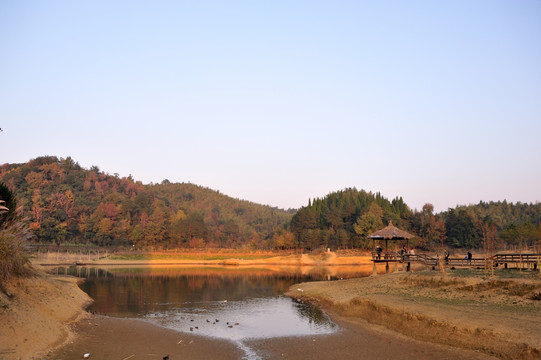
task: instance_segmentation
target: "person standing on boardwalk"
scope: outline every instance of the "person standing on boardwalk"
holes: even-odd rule
[[[402,260],[404,260],[404,259],[408,252],[405,246],[406,245],[404,245],[401,250],[400,252]]]
[[[381,258],[382,248],[378,245],[376,248],[377,255],[377,259],[380,260]]]
[[[468,264],[471,264],[472,256],[472,254],[469,250],[467,253],[467,260]]]

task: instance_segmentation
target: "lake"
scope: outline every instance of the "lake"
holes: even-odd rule
[[[339,329],[324,312],[310,305],[282,295],[292,284],[309,281],[334,280],[370,275],[365,269],[351,266],[316,267],[198,266],[164,266],[94,268],[96,267],[74,267],[56,270],[87,279],[80,286],[95,301],[88,310],[110,316],[138,318],[176,331],[229,340],[237,344],[245,353],[245,359],[254,360],[259,359],[255,350],[245,345],[244,340],[275,337],[321,335],[334,333]]]

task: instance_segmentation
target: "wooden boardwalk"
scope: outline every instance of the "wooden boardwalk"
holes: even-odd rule
[[[440,260],[446,268],[484,268],[486,263],[484,257],[472,257],[470,260],[465,257],[450,257],[446,260],[442,258],[438,259],[437,257],[424,254],[413,255],[409,254],[405,255],[401,255],[396,252],[387,252],[379,254],[376,252],[372,252],[372,260],[375,266],[378,263],[385,263],[388,269],[389,263],[399,263],[403,264],[407,263],[409,268],[411,262],[419,262],[429,266],[436,267]],[[489,266],[496,268],[513,268],[522,269],[539,270],[541,262],[541,253],[498,253],[489,258]]]
[[[533,254],[535,253],[513,253],[511,254],[497,254],[492,257],[493,267],[499,267],[508,268],[510,267],[526,269],[538,270],[541,263],[541,253]]]

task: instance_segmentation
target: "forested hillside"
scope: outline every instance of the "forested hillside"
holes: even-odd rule
[[[541,245],[541,203],[532,204],[520,203],[515,204],[504,201],[499,202],[481,202],[477,205],[459,206],[442,213],[438,216],[445,222],[447,233],[447,243],[452,246],[478,248],[483,246],[483,240],[491,236],[497,248],[521,248]]]
[[[541,245],[541,203],[529,204],[500,202],[480,203],[476,205],[460,206],[435,215],[432,204],[425,204],[421,211],[411,211],[401,198],[396,198],[390,201],[380,195],[353,188],[331,193],[322,199],[316,199],[300,209],[293,217],[290,228],[292,234],[289,242],[281,242],[286,247],[299,247],[310,249],[326,246],[334,248],[368,248],[372,245],[367,236],[387,225],[389,219],[396,226],[416,236],[409,244],[429,251],[444,248],[459,248],[480,249],[488,245],[497,249],[523,248]]]
[[[297,243],[294,245],[309,249],[325,246],[333,248],[349,248],[366,247],[370,244],[365,238],[371,233],[382,228],[391,219],[396,226],[409,229],[408,219],[411,212],[401,198],[396,198],[390,201],[379,194],[351,188],[329,194],[321,199],[315,199],[306,206],[301,208],[293,217],[290,228]]]
[[[210,189],[187,183],[171,183],[165,179],[161,184],[144,185],[130,177],[119,177],[103,173],[95,165],[89,170],[83,168],[69,157],[65,159],[49,156],[36,158],[24,164],[5,164],[0,167],[0,182],[5,183],[15,194],[24,217],[30,221],[30,227],[36,236],[35,241],[41,243],[95,244],[100,246],[173,247],[218,247],[237,248],[241,247],[260,248],[272,247],[272,239],[275,231],[286,226],[294,213],[232,198]]]
[[[417,236],[409,244],[429,250],[446,247],[479,249],[489,243],[499,249],[540,245],[541,233],[541,204],[493,202],[457,207],[435,215],[433,205],[427,204],[419,211],[412,211],[400,197],[389,200],[379,194],[353,188],[331,193],[323,198],[311,200],[295,213],[232,198],[210,189],[187,183],[171,183],[166,180],[159,184],[144,185],[130,177],[105,174],[95,166],[88,170],[83,168],[70,158],[62,159],[48,156],[34,159],[24,164],[5,164],[0,167],[0,183],[5,183],[15,194],[23,216],[28,221],[36,242],[44,244],[91,244],[101,246],[134,246],[138,248],[241,248],[259,249],[278,248],[282,249],[355,248],[370,248],[371,244],[367,236],[387,225],[389,219],[396,226]]]

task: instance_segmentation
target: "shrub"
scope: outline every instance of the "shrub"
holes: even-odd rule
[[[2,184],[0,194],[0,286],[12,276],[20,276],[30,274],[29,261],[29,255],[26,247],[26,243],[32,236],[27,226],[13,210],[5,206],[8,202],[11,206],[15,206],[15,201],[13,196],[9,190]]]
[[[530,297],[530,299],[539,301],[540,299],[541,301],[541,291],[537,291],[537,292],[532,293]]]
[[[29,262],[29,256],[26,247],[26,242],[31,237],[30,233],[24,224],[20,221],[17,221],[4,224],[0,230],[0,284],[7,280],[13,275],[18,276],[29,274],[29,269],[27,265]]]

